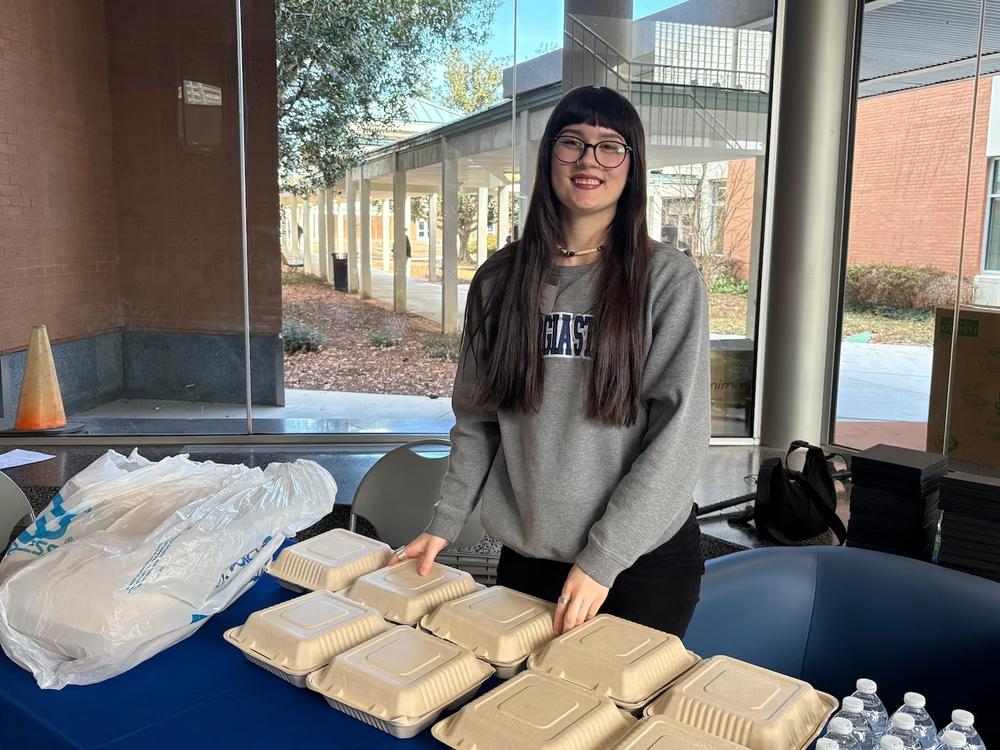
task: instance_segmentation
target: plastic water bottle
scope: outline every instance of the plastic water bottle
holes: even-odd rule
[[[907,692],[904,696],[904,704],[892,715],[907,714],[914,718],[915,725],[914,729],[920,742],[920,747],[926,750],[931,750],[938,745],[937,729],[933,720],[925,709],[926,701],[923,695],[915,692]]]
[[[841,710],[833,718],[844,718],[850,721],[853,727],[853,734],[861,750],[877,750],[877,740],[870,724],[864,714],[864,704],[859,698],[852,696],[843,698]]]
[[[814,750],[839,750],[839,746],[836,741],[827,737],[818,739]]]
[[[941,732],[942,739],[939,745],[935,745],[936,749],[945,750],[968,750],[969,746],[964,734],[956,730],[952,730],[946,729]]]
[[[889,736],[894,736],[902,740],[905,750],[921,750],[920,740],[915,728],[915,722],[914,717],[908,714],[897,713],[892,716],[891,724],[886,734]]]
[[[888,735],[884,735],[880,738],[879,745],[880,750],[904,750],[904,745],[902,740],[896,736]]]
[[[971,712],[961,709],[957,709],[952,712],[952,722],[944,728],[938,736],[939,741],[943,741],[943,736],[945,731],[952,730],[960,732],[965,736],[967,743],[972,750],[985,750],[985,746],[981,738],[973,726],[974,722],[974,716]]]
[[[879,737],[887,731],[888,725],[888,715],[884,705],[877,695],[877,685],[873,680],[862,678],[856,682],[857,689],[852,697],[858,697],[862,702],[864,707],[863,714],[871,726],[875,736]]]
[[[849,719],[841,717],[834,717],[829,722],[826,738],[834,741],[840,750],[859,750],[860,746],[853,733],[853,724]]]

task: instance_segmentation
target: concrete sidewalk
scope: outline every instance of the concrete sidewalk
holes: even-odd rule
[[[407,311],[434,321],[439,327],[442,322],[442,301],[443,287],[441,283],[407,277]],[[392,305],[394,301],[393,288],[394,274],[372,269],[372,292],[375,299]],[[463,325],[465,308],[469,285],[465,283],[459,283],[457,289],[459,330]]]

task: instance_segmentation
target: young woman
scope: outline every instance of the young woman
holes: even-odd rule
[[[552,112],[540,145],[536,180],[522,236],[489,259],[473,279],[468,298],[462,354],[453,395],[455,417],[450,465],[433,520],[422,535],[396,552],[395,561],[419,556],[421,574],[426,574],[435,556],[457,535],[478,501],[485,530],[503,543],[497,582],[556,603],[554,630],[559,635],[603,611],[682,636],[698,600],[703,562],[691,495],[707,454],[710,432],[709,328],[706,288],[695,265],[682,253],[647,236],[644,132],[637,112],[623,96],[604,87],[582,87],[569,92]]]

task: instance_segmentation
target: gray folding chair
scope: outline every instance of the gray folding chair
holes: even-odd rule
[[[412,541],[420,534],[431,520],[434,506],[440,496],[441,485],[448,467],[450,442],[442,439],[430,439],[412,442],[394,449],[382,457],[364,476],[355,495],[351,509],[349,529],[355,531],[357,517],[362,517],[372,524],[380,540],[395,548]],[[484,537],[478,506],[448,551],[476,547]],[[470,560],[469,572],[475,575],[483,573],[488,566],[473,553]],[[460,563],[461,559],[443,552],[437,559],[444,564]],[[419,447],[425,455],[417,453]],[[495,575],[495,562],[492,567]],[[470,556],[463,554],[462,559]]]
[[[6,550],[16,533],[20,533],[23,528],[35,520],[35,515],[27,498],[18,485],[6,475],[0,472],[0,555]]]

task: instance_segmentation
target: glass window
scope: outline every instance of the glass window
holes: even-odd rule
[[[998,174],[997,159],[992,159],[990,169],[992,176],[991,185],[986,203],[987,219],[986,246],[983,255],[983,270],[989,272],[1000,272],[1000,204],[1000,174]]]
[[[0,430],[13,424],[26,372],[27,348],[34,324],[46,325],[68,421],[82,426],[79,435],[233,433],[246,432],[246,360],[240,194],[240,167],[235,7],[232,3],[179,4],[170,0],[109,0],[101,4],[73,5],[72,15],[53,25],[53,3],[28,3],[20,13],[5,12],[0,94],[0,253],[4,260],[0,297]],[[272,255],[254,257],[249,282],[254,298],[260,356],[252,362],[257,397],[272,404],[280,399],[280,317],[276,277],[280,263],[276,244]],[[250,209],[252,221],[268,223],[270,236],[277,236],[276,195],[258,170]],[[247,135],[257,166],[277,162],[272,122],[251,118]],[[247,92],[250,111],[273,108],[274,86]]]
[[[942,450],[950,338],[942,332],[945,318],[950,321],[960,288],[962,304],[985,298],[990,279],[981,271],[990,265],[997,175],[992,157],[1000,156],[993,131],[993,113],[1000,105],[990,76],[975,81],[980,2],[952,2],[946,14],[933,0],[901,0],[893,3],[868,3],[864,14],[854,140],[849,226],[844,280],[833,441],[858,450],[883,442],[923,450]],[[941,46],[911,46],[907,40],[938,37],[945,26],[952,31]]]
[[[469,283],[489,255],[518,237],[533,183],[539,138],[549,113],[565,91],[582,83],[614,86],[634,102],[647,128],[649,234],[694,260],[711,289],[714,432],[717,436],[752,436],[758,273],[763,222],[763,179],[771,71],[771,4],[729,10],[714,2],[610,4],[593,15],[579,13],[573,0],[519,4],[515,18],[514,0],[427,0],[439,12],[416,15],[403,28],[379,5],[294,2],[243,4],[246,185],[241,186],[240,102],[234,8],[209,4],[195,8],[154,0],[137,10],[123,0],[108,0],[107,14],[95,14],[81,34],[86,67],[63,55],[47,70],[16,52],[4,78],[35,82],[20,92],[0,91],[2,110],[13,113],[1,162],[12,167],[13,180],[0,196],[5,257],[14,257],[2,342],[4,426],[13,420],[31,322],[47,322],[69,416],[104,434],[380,432],[446,432],[453,422],[450,399]],[[43,25],[27,23],[21,43],[29,50]],[[88,97],[44,97],[66,84]]]

